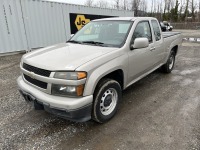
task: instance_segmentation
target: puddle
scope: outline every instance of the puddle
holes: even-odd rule
[[[183,41],[193,42],[198,43],[200,43],[200,38],[194,38],[190,37],[192,38],[183,38]]]

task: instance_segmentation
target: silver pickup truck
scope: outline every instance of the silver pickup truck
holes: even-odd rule
[[[162,34],[159,23],[156,18],[132,17],[122,17],[120,18],[111,18],[95,20],[90,22],[74,35],[65,43],[44,48],[25,54],[22,58],[20,65],[22,74],[17,80],[20,92],[26,101],[32,101],[36,110],[45,110],[60,117],[75,121],[83,122],[92,119],[100,123],[103,123],[111,119],[116,113],[120,102],[122,98],[122,91],[142,78],[159,68],[166,73],[170,73],[173,69],[177,52],[182,40],[180,33],[171,32]]]

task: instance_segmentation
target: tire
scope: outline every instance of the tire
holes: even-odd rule
[[[167,73],[171,73],[172,69],[173,70],[175,62],[175,52],[173,51],[172,50],[166,64],[164,64],[161,68],[162,72]]]
[[[110,120],[116,113],[118,108],[119,102],[121,100],[122,96],[122,90],[120,85],[117,81],[110,79],[102,79],[97,86],[95,90],[94,97],[93,107],[92,114],[92,119],[97,122],[100,123],[104,123]]]

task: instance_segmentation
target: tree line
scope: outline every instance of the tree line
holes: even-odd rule
[[[158,18],[160,20],[168,20],[174,22],[196,21],[200,21],[200,0],[109,0],[111,1],[105,0],[99,0],[95,2],[94,0],[86,0],[85,5],[94,7],[107,8],[122,10],[128,10],[133,11],[135,16],[149,16]]]

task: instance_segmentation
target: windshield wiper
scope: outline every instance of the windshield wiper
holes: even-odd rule
[[[99,46],[107,47],[109,45],[105,45],[105,43],[94,41],[83,41],[69,40],[71,41],[66,41],[68,42],[80,44],[84,44],[82,43],[87,44],[91,44]]]
[[[66,41],[72,43],[82,44],[82,42],[74,40],[69,40],[71,41]]]
[[[86,43],[91,44],[99,46],[108,46],[104,44],[106,43],[94,41],[84,41],[81,43],[84,43],[88,44]]]
[[[83,41],[83,43],[98,44],[103,44],[105,43],[94,41]]]

